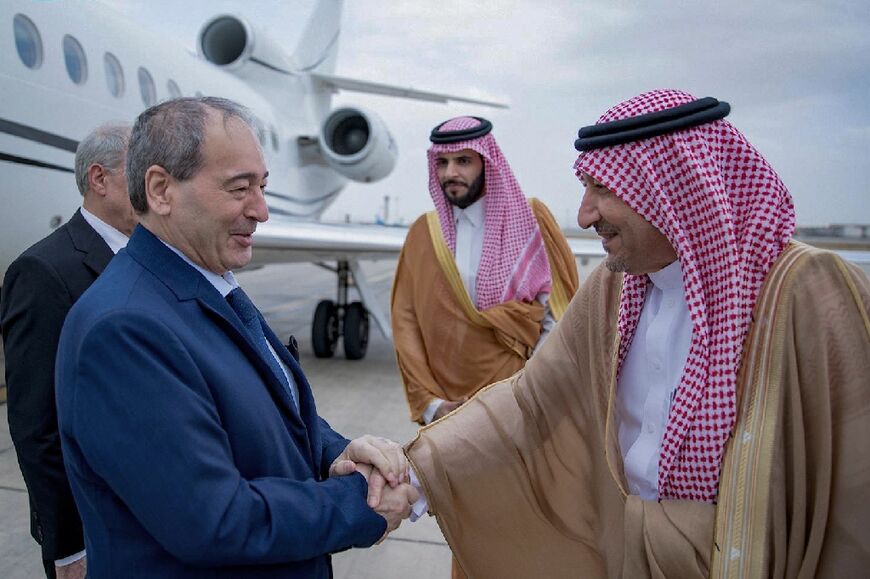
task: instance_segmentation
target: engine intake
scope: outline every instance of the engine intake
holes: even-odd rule
[[[282,48],[270,38],[244,19],[233,15],[218,15],[205,23],[199,35],[198,49],[201,56],[213,64],[231,70],[239,70],[251,61],[253,61],[279,71],[289,71],[291,67],[288,59]]]
[[[337,109],[330,114],[323,123],[320,138],[320,149],[325,160],[332,168],[349,179],[360,182],[370,182],[379,180],[390,174],[396,163],[398,152],[396,144],[381,118],[371,112],[356,108],[348,107]]]

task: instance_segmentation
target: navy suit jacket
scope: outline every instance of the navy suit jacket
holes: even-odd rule
[[[329,554],[355,546],[371,546],[386,530],[386,521],[366,505],[366,483],[360,475],[328,478],[328,467],[349,442],[318,417],[310,387],[300,368],[261,318],[267,338],[293,374],[299,390],[298,412],[287,391],[249,340],[246,330],[220,293],[201,275],[140,225],[132,239],[70,311],[61,336],[56,369],[57,404],[64,456],[72,488],[84,524],[89,578],[140,577],[264,577],[325,578],[331,575]]]

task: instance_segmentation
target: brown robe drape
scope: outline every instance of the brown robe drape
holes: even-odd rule
[[[621,276],[599,267],[574,298],[563,320],[521,373],[484,389],[449,417],[423,428],[406,449],[434,514],[461,565],[471,579],[503,578],[652,577],[689,579],[697,577],[861,577],[870,571],[870,449],[870,283],[859,269],[828,253],[793,242],[773,266],[756,304],[738,381],[738,421],[725,453],[717,505],[687,501],[645,501],[627,494],[613,413],[619,337],[616,328]]]
[[[420,217],[410,228],[397,267],[391,301],[392,324],[398,364],[413,420],[421,422],[424,409],[435,397],[455,401],[469,396],[482,387],[512,375],[524,365],[538,340],[545,311],[542,304],[511,301],[480,311],[476,309],[463,285],[453,258],[441,236],[435,213]],[[550,306],[557,320],[578,286],[576,262],[564,236],[546,207],[539,201],[531,200],[531,207],[538,221],[547,252],[554,280]]]

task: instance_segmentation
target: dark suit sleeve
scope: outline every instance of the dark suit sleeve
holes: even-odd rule
[[[328,476],[330,466],[334,461],[343,451],[350,441],[332,429],[330,425],[323,418],[319,418],[319,422],[322,446],[322,452],[320,464],[323,466],[323,470],[320,474],[324,477]]]
[[[210,566],[278,563],[303,560],[355,546],[370,546],[385,532],[385,520],[366,506],[366,481],[358,474],[319,481],[274,477],[245,480],[234,465],[231,448],[208,387],[189,352],[168,327],[149,315],[128,312],[107,315],[95,324],[81,342],[81,352],[70,384],[63,383],[62,391],[72,397],[62,416],[62,429],[74,431],[77,450],[92,469],[103,479],[151,535],[170,553],[189,564]]]
[[[9,427],[30,498],[32,513],[32,534],[41,543],[43,559],[54,560],[68,556],[84,549],[82,527],[65,472],[57,424],[54,381],[55,357],[62,324],[71,306],[71,298],[65,285],[51,266],[37,257],[23,256],[14,262],[5,276],[0,314],[3,330],[8,398]]]

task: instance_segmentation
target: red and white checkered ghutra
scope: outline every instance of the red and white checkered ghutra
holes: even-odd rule
[[[762,155],[725,119],[655,137],[581,153],[574,166],[577,173],[585,172],[606,186],[667,237],[679,256],[693,330],[688,359],[675,395],[662,442],[658,475],[658,498],[716,502],[723,448],[736,422],[736,380],[753,307],[768,272],[793,235],[795,220],[792,198],[784,185]],[[649,284],[649,276],[625,274],[619,309],[620,367],[632,342]],[[691,94],[673,90],[657,90],[637,96],[610,109],[598,120],[598,124],[671,108],[696,100]]]
[[[551,274],[545,246],[535,217],[509,165],[491,133],[481,137],[445,144],[433,144],[427,152],[429,167],[429,190],[437,211],[445,241],[455,256],[456,248],[456,232],[452,208],[446,199],[437,175],[436,158],[439,153],[453,153],[466,149],[474,150],[482,156],[484,164],[486,210],[482,253],[478,270],[476,305],[481,311],[498,304],[514,300],[532,302],[538,294],[551,292]],[[448,121],[438,128],[442,131],[456,131],[477,127],[481,122],[471,117],[459,117]]]

